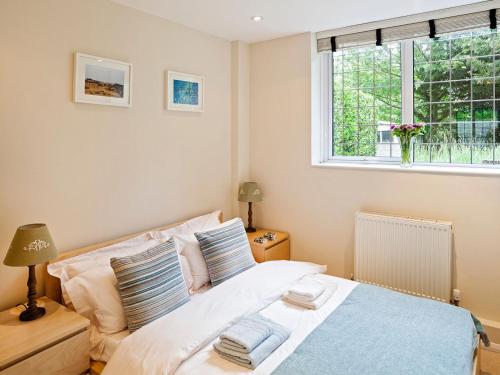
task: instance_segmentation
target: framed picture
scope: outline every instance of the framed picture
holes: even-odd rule
[[[80,53],[75,53],[74,91],[74,101],[77,103],[84,103],[131,107],[132,65],[128,63]]]
[[[168,110],[188,111],[197,112],[203,112],[204,108],[204,77],[194,75],[168,71],[167,83],[168,87]]]

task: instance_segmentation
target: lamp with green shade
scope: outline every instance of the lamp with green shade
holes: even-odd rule
[[[19,227],[16,232],[4,260],[4,264],[8,266],[28,266],[29,270],[28,284],[28,303],[25,311],[21,313],[19,319],[23,321],[28,321],[37,319],[45,314],[45,309],[36,305],[36,282],[35,265],[54,259],[57,255],[57,250],[53,240],[45,224],[30,224]]]
[[[257,183],[255,182],[245,182],[241,184],[239,191],[239,195],[238,200],[241,202],[248,202],[248,225],[245,232],[254,232],[257,230],[252,225],[252,202],[258,202],[262,201],[262,193]]]

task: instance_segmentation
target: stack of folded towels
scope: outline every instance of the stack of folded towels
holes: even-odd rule
[[[219,340],[214,346],[215,351],[223,358],[244,367],[254,369],[264,360],[290,336],[290,331],[284,327],[266,318],[259,314],[254,314],[242,319],[226,330],[220,335]]]
[[[305,279],[300,281],[291,287],[282,297],[284,301],[302,307],[315,310],[319,308],[332,296],[336,289],[335,284],[326,288],[320,283],[314,280]]]

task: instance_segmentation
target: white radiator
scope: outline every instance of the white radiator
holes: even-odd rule
[[[452,224],[448,222],[414,219],[359,212],[356,216],[355,241],[355,280],[388,288],[402,292],[448,302],[450,302],[452,269]]]

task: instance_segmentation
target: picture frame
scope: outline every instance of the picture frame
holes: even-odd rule
[[[204,77],[196,75],[171,71],[168,71],[167,76],[167,110],[197,112],[204,112]]]
[[[132,64],[124,62],[77,52],[75,53],[74,72],[74,103],[81,103],[128,107],[132,106]]]

